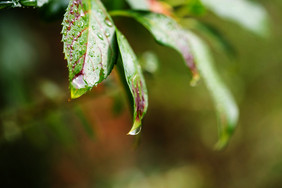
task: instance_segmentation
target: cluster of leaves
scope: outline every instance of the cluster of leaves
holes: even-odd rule
[[[128,134],[133,135],[140,133],[142,119],[146,113],[148,106],[148,97],[145,80],[138,59],[124,35],[119,30],[114,23],[112,19],[113,16],[124,16],[134,19],[146,28],[152,35],[159,44],[175,49],[182,56],[185,63],[190,71],[192,76],[191,85],[195,86],[201,77],[206,84],[210,92],[215,104],[220,122],[219,125],[219,139],[217,147],[222,148],[227,144],[230,137],[233,132],[238,120],[238,108],[230,92],[224,84],[214,67],[209,47],[205,42],[190,30],[184,27],[179,24],[179,19],[188,17],[190,24],[204,32],[204,34],[211,36],[218,42],[226,46],[226,42],[208,27],[191,17],[204,14],[209,10],[222,17],[236,22],[247,29],[260,35],[265,35],[267,32],[266,28],[267,18],[265,10],[260,6],[252,2],[244,0],[231,1],[219,0],[188,0],[171,5],[162,1],[154,0],[126,0],[131,9],[127,10],[115,10],[108,12],[100,0],[70,0],[62,23],[63,27],[62,31],[65,57],[68,63],[71,98],[77,98],[84,94],[100,83],[108,77],[115,65],[125,86],[128,90],[133,103],[133,126]],[[40,6],[43,4],[35,0],[27,1],[32,3],[28,4],[26,0],[22,1],[12,0],[12,8],[23,5]],[[255,19],[246,19],[248,14],[257,18]],[[0,3],[1,9],[6,3]]]

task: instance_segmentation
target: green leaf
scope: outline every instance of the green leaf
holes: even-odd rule
[[[104,80],[110,73],[116,60],[116,49],[115,28],[111,18],[99,0],[71,0],[67,9],[67,11],[64,17],[62,34],[63,34],[64,49],[65,57],[68,63],[70,84],[71,94],[71,98],[77,98]]]
[[[150,10],[150,4],[149,0],[126,0],[130,6],[132,8],[138,10]]]
[[[162,14],[171,16],[172,14],[172,7],[168,4],[163,1],[155,0],[127,0],[128,3],[132,9],[138,10],[149,11],[157,13],[161,13]]]
[[[204,14],[206,10],[204,6],[200,0],[189,0],[188,2],[187,0],[187,4],[186,6],[189,13],[193,15],[200,15]]]
[[[7,8],[25,7],[41,7],[49,1],[50,0],[9,0],[5,1],[0,1],[0,9]]]
[[[206,83],[209,90],[213,98],[218,113],[219,121],[220,119],[219,128],[219,140],[216,146],[219,149],[223,148],[228,143],[229,139],[233,132],[236,126],[238,119],[239,114],[237,106],[230,92],[226,87],[219,76],[214,67],[212,58],[208,47],[202,40],[192,33],[186,30],[186,37],[189,39],[197,67],[201,75]]]
[[[227,19],[235,22],[239,24],[243,27],[257,34],[264,36],[268,34],[268,16],[266,10],[260,5],[254,2],[253,2],[246,0],[234,0],[230,1],[224,0],[202,0],[202,3],[209,9],[219,16],[225,19]]]
[[[134,105],[134,112],[133,119],[134,123],[132,128],[128,134],[131,135],[135,135],[139,133],[141,129],[141,122],[147,110],[148,106],[148,98],[146,86],[144,78],[142,72],[142,70],[139,64],[136,56],[125,37],[123,36],[121,32],[117,30],[117,39],[120,52],[122,61],[122,67],[119,71],[124,75],[120,75],[125,78],[126,82],[132,96]]]
[[[181,4],[174,6],[174,10],[176,15],[179,17],[185,17],[190,16],[188,17],[194,16],[198,16],[202,15],[207,12],[206,11],[205,7],[200,0],[188,0],[184,2]]]
[[[192,82],[191,80],[191,85],[195,85],[199,78],[198,72],[195,64],[194,59],[191,53],[188,40],[182,28],[171,18],[162,14],[153,13],[149,12],[129,11],[119,11],[117,12],[112,12],[112,15],[119,15],[133,17],[138,21],[146,28],[151,32],[157,42],[165,46],[171,47],[179,52],[182,56],[187,65],[190,69],[192,73],[193,77]]]

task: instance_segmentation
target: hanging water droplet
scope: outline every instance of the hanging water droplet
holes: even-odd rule
[[[129,135],[136,135],[140,133],[142,128],[140,125],[139,127],[138,127],[135,129],[131,130],[128,134]]]
[[[97,33],[98,39],[99,37],[102,41],[103,40],[103,36],[99,33],[98,35]]]
[[[72,80],[72,84],[74,88],[79,89],[85,88],[86,84],[83,78],[83,75],[80,75],[78,76]]]
[[[110,27],[114,26],[113,25],[111,21],[107,18],[105,20],[105,24]]]

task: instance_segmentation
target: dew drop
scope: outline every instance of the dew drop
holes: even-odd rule
[[[98,12],[98,16],[101,16],[102,14],[102,10],[99,9]]]
[[[109,37],[110,36],[110,32],[108,31],[105,32],[106,37]]]
[[[101,34],[97,34],[98,38],[101,38],[99,39],[103,40],[103,36]]]
[[[80,12],[81,17],[85,16],[84,11],[82,9]]]
[[[105,24],[110,27],[114,26],[113,25],[111,21],[107,18],[105,20]]]
[[[89,56],[91,57],[94,57],[94,54],[92,50],[89,52]]]
[[[80,39],[79,42],[80,45],[83,45],[84,44],[84,40]]]
[[[72,80],[72,86],[73,84],[74,88],[79,89],[85,88],[86,84],[83,78],[83,75],[80,75],[76,77]]]
[[[141,131],[141,126],[137,128],[132,130],[127,134],[129,135],[136,135],[140,133]]]

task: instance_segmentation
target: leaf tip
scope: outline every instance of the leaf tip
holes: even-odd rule
[[[191,82],[190,80],[190,85],[193,87],[197,85],[200,79],[200,77],[199,73],[195,72],[197,73],[193,73],[193,76]]]
[[[133,125],[131,129],[127,135],[134,135],[132,136],[139,134],[140,133],[142,128],[141,125],[141,121],[139,120],[135,120]]]
[[[87,88],[79,89],[74,88],[71,84],[70,88],[71,87],[70,93],[71,95],[71,99],[75,99],[78,98],[87,92],[89,90]]]
[[[229,125],[226,129],[221,131],[219,137],[219,139],[215,145],[215,150],[219,150],[218,151],[225,149],[229,143],[230,140],[234,132],[235,128],[235,126],[233,125]]]

